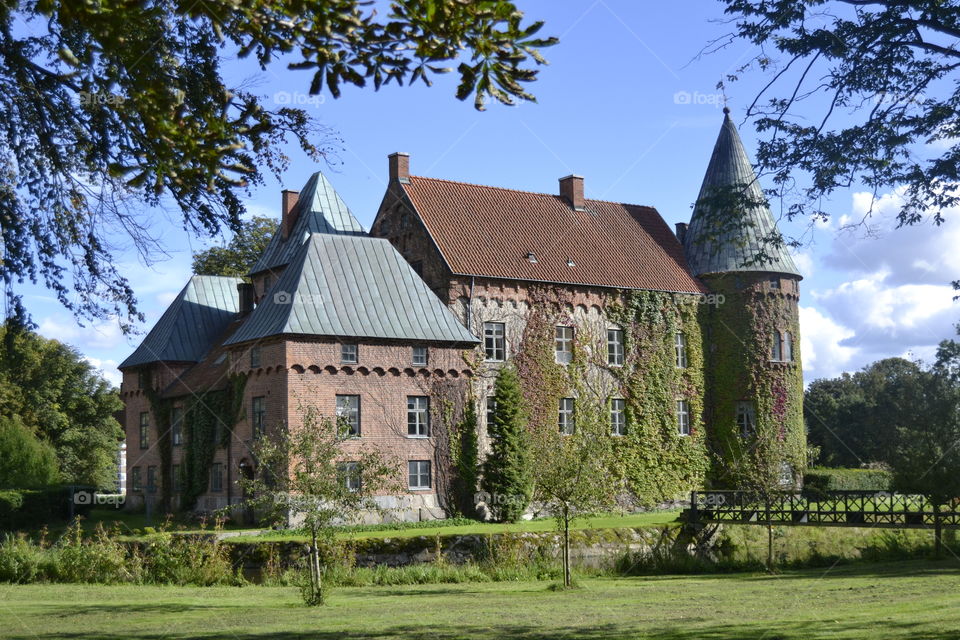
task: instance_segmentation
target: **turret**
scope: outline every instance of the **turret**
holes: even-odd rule
[[[798,307],[800,274],[784,244],[736,128],[725,107],[723,121],[690,223],[681,237],[688,266],[715,294],[716,303],[705,316],[707,391],[705,406],[711,444],[719,459],[712,475],[713,485],[739,485],[745,465],[756,467],[756,452],[772,452],[771,467],[781,470],[784,484],[798,484],[805,464],[806,448],[802,408],[803,395]]]

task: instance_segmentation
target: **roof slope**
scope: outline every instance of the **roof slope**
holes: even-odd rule
[[[764,202],[763,193],[736,128],[729,115],[729,110],[725,109],[724,121],[713,151],[684,241],[684,247],[688,263],[695,275],[730,272],[775,272],[801,276],[785,245],[773,241],[779,234],[774,219],[767,205],[747,206],[735,206],[733,215],[723,203],[742,198],[748,203]]]
[[[457,320],[387,240],[362,236],[311,234],[267,296],[225,345],[234,344],[281,334],[316,335],[338,337],[396,339],[466,343],[479,342]]]
[[[649,207],[596,200],[585,200],[586,211],[575,211],[566,199],[557,195],[534,193],[412,176],[403,187],[453,273],[488,277],[624,288],[688,292],[703,292],[703,285],[688,273],[681,245],[655,209]],[[528,252],[534,254],[536,263],[527,259]]]
[[[301,190],[295,207],[298,217],[287,239],[283,239],[280,233],[275,233],[267,247],[250,272],[252,274],[288,264],[310,233],[357,235],[365,234],[363,227],[355,217],[327,179],[321,172],[315,172]]]
[[[241,278],[231,277],[194,275],[180,293],[170,305],[134,352],[119,365],[120,369],[159,361],[174,362],[199,362],[239,311],[239,297],[236,285],[242,282]]]

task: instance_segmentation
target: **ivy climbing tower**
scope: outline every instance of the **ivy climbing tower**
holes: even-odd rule
[[[706,389],[705,416],[715,461],[711,481],[716,485],[738,484],[737,474],[746,472],[744,462],[761,450],[776,458],[769,467],[776,469],[782,484],[797,485],[805,464],[806,448],[802,409],[803,385],[800,357],[799,310],[799,283],[802,278],[782,238],[728,109],[724,107],[724,118],[689,225],[679,233],[689,267],[716,295],[707,315],[705,331]]]

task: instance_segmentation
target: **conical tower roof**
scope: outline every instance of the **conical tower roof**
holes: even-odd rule
[[[769,272],[801,276],[785,244],[774,240],[780,236],[775,221],[768,207],[764,203],[763,193],[728,109],[724,108],[724,120],[707,169],[689,226],[683,240],[684,250],[689,267],[695,276],[733,272]]]

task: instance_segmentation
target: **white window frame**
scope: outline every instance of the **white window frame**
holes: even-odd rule
[[[691,435],[690,415],[689,402],[684,399],[677,399],[676,404],[676,414],[677,418],[678,434],[685,437]]]
[[[781,356],[784,362],[794,362],[793,341],[791,332],[788,331],[783,333],[783,344]]]
[[[411,491],[419,491],[430,490],[432,487],[432,465],[430,460],[408,460],[408,489]],[[426,484],[422,483],[426,477]]]
[[[429,361],[429,354],[428,347],[420,345],[412,347],[411,363],[415,366],[427,366]]]
[[[622,366],[624,363],[625,352],[624,343],[624,331],[620,329],[611,328],[607,330],[607,363],[611,366]]]
[[[557,363],[566,365],[571,363],[573,359],[574,327],[566,325],[557,325],[555,328],[555,359]]]
[[[407,396],[407,424],[408,428],[407,437],[412,438],[427,438],[430,434],[430,422],[429,418],[430,408],[430,400],[429,396]]]
[[[343,437],[354,438],[360,438],[362,433],[361,424],[361,397],[357,394],[336,394],[336,416],[338,424],[338,432],[342,433],[339,428],[341,424],[348,427]]]
[[[488,394],[486,398],[485,415],[487,432],[489,436],[494,437],[490,430],[493,423],[493,419],[495,414],[497,405],[496,400],[496,396],[493,394]]]
[[[562,435],[574,435],[576,428],[576,414],[575,399],[571,397],[559,398],[558,417],[558,426],[559,430]]]
[[[348,364],[357,364],[359,361],[359,346],[354,343],[349,344],[345,343],[341,343],[341,363]]]
[[[609,398],[609,418],[611,435],[616,436],[622,436],[626,435],[627,426],[626,415],[626,403],[624,398]]]
[[[506,360],[506,327],[504,322],[484,322],[484,351],[486,361],[493,362],[501,362]]]
[[[736,422],[740,436],[747,439],[755,434],[755,426],[756,422],[755,409],[754,405],[750,402],[746,401],[738,401],[736,405]]]
[[[358,462],[354,461],[345,461],[337,464],[337,470],[340,477],[343,482],[346,489],[351,492],[358,492],[362,487],[361,469]]]
[[[774,330],[772,338],[771,353],[771,361],[778,362],[782,361],[782,333],[778,330]]]
[[[676,332],[674,341],[675,351],[675,368],[684,369],[688,367],[687,349],[686,338],[685,334],[681,332]]]

